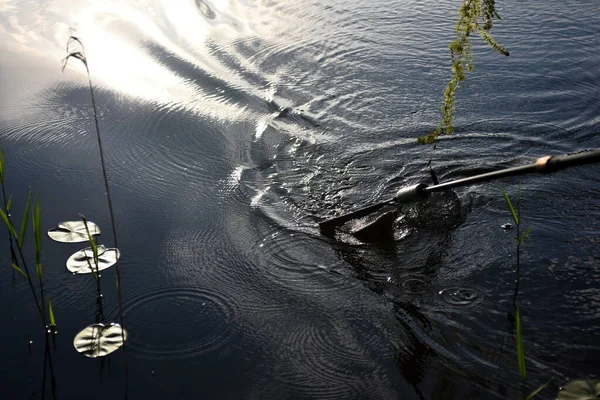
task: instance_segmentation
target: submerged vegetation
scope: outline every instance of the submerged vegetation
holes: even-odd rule
[[[425,136],[418,138],[419,143],[426,144],[434,142],[442,134],[451,134],[454,130],[453,122],[454,118],[456,92],[461,82],[465,80],[466,73],[473,71],[474,66],[473,62],[472,45],[471,39],[473,34],[477,34],[495,51],[508,57],[509,52],[497,42],[490,32],[493,26],[494,19],[502,19],[495,8],[495,0],[464,0],[459,10],[459,17],[455,27],[458,37],[449,44],[452,63],[452,75],[444,91],[444,97],[442,107],[442,118],[438,127]]]

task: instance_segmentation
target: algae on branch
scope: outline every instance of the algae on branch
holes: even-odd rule
[[[449,134],[454,131],[453,121],[454,117],[456,91],[460,86],[460,82],[466,79],[465,67],[469,73],[474,69],[472,50],[471,33],[478,33],[485,42],[494,50],[508,57],[509,52],[497,42],[490,32],[493,26],[493,19],[501,19],[495,8],[495,0],[465,0],[459,10],[459,18],[455,26],[458,38],[451,42],[449,46],[452,63],[452,75],[444,91],[444,97],[441,108],[442,112],[442,119],[437,128],[425,136],[418,138],[419,143],[426,144],[434,142],[442,133]]]

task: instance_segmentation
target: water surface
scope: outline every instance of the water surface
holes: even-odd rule
[[[378,247],[346,236],[333,240],[319,234],[316,223],[323,218],[389,197],[402,186],[430,179],[426,167],[430,159],[440,181],[530,162],[541,156],[600,147],[600,27],[597,1],[500,1],[496,37],[512,53],[507,59],[476,42],[474,71],[463,84],[457,98],[456,134],[439,140],[436,151],[415,141],[437,125],[442,92],[449,75],[449,44],[458,3],[447,1],[144,1],[19,2],[7,0],[0,2],[0,142],[6,154],[7,187],[13,194],[17,219],[30,186],[42,196],[44,230],[83,214],[103,228],[102,242],[112,242],[84,67],[74,61],[60,74],[66,41],[72,31],[84,42],[93,79],[119,235],[131,398],[295,399],[516,398],[521,394],[515,351],[513,296],[515,288],[514,230],[500,229],[510,218],[499,189],[516,198],[518,179],[476,185],[403,210],[393,244]],[[600,278],[600,189],[597,166],[586,166],[554,175],[522,178],[522,223],[533,231],[522,248],[520,302],[529,377],[526,392],[554,378],[540,398],[553,398],[557,387],[576,377],[598,377],[600,305],[596,284]],[[68,274],[63,261],[80,247],[43,239],[47,297],[52,299],[59,326],[55,367],[58,398],[120,398],[124,390],[123,353],[114,353],[103,366],[76,353],[71,344],[74,335],[95,320],[94,279]],[[27,285],[10,271],[7,232],[1,231],[0,315],[7,326],[2,334],[0,365],[8,398],[39,398],[43,374],[43,340]],[[119,320],[113,269],[103,272],[104,303],[110,320]]]

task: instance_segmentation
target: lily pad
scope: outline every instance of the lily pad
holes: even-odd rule
[[[127,338],[127,332],[119,324],[113,323],[107,325],[100,323],[93,324],[85,328],[75,336],[73,343],[76,350],[86,356],[92,358],[103,357],[113,352],[122,346]]]
[[[600,398],[600,380],[577,380],[569,383],[561,388],[560,392],[558,393],[557,400],[594,400]]]
[[[85,225],[82,221],[66,221],[58,223],[58,228],[50,229],[48,232],[49,237],[54,240],[59,242],[66,243],[87,242],[88,238]],[[100,234],[100,229],[95,223],[87,221],[87,224],[89,231],[92,236]]]
[[[66,263],[67,269],[74,274],[86,274],[94,272],[90,268],[90,264],[96,271],[96,267],[94,261],[94,254],[92,249],[89,247],[78,251],[69,257]],[[98,263],[97,270],[101,271],[110,267],[116,263],[120,256],[119,250],[115,248],[106,248],[102,245],[97,246],[98,256]]]

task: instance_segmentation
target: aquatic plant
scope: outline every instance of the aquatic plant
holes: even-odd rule
[[[103,245],[98,245],[95,249],[91,247],[80,250],[70,256],[66,263],[67,269],[74,274],[93,274],[95,277],[98,272],[106,269],[115,264],[120,255],[118,249],[107,248]]]
[[[81,221],[64,221],[58,223],[58,227],[49,230],[48,235],[50,238],[58,242],[65,243],[71,243],[84,242],[88,241],[88,230],[93,235],[99,235],[101,232],[98,226],[92,222],[87,221],[87,229],[85,224]]]
[[[39,195],[34,204],[32,201],[32,192],[30,188],[18,233],[12,221],[10,211],[12,204],[12,196],[9,196],[9,200],[4,202],[4,209],[0,209],[0,216],[8,230],[9,234],[11,249],[11,265],[14,271],[18,272],[28,283],[39,314],[45,330],[55,332],[56,326],[55,318],[51,302],[48,302],[48,307],[46,308],[44,289],[43,266],[41,262],[41,208]],[[32,226],[34,239],[34,248],[35,266],[39,289],[36,290],[28,265],[27,259],[24,254],[24,247],[27,229],[31,215]],[[5,199],[4,175],[5,171],[4,166],[4,154],[0,148],[0,184],[2,185],[3,197]],[[13,249],[16,244],[16,251]]]
[[[476,33],[495,51],[508,57],[509,52],[497,42],[490,32],[493,26],[494,19],[501,19],[495,7],[495,0],[464,0],[459,10],[459,17],[455,27],[458,37],[449,44],[452,64],[452,75],[444,91],[444,97],[441,108],[442,112],[442,118],[439,126],[425,136],[418,138],[419,143],[425,144],[432,143],[443,133],[449,134],[454,131],[453,121],[454,117],[456,91],[460,86],[460,82],[465,80],[466,72],[472,72],[474,67],[471,40],[472,34]]]
[[[76,273],[92,273],[95,279],[97,287],[97,299],[98,311],[96,323],[85,328],[76,335],[73,342],[74,347],[77,351],[90,358],[103,357],[115,351],[122,346],[123,346],[127,337],[127,332],[118,324],[114,323],[104,324],[104,315],[99,272],[115,264],[120,256],[118,249],[107,249],[102,245],[98,246],[95,241],[89,229],[90,224],[94,226],[96,225],[88,222],[84,216],[81,216],[82,220],[90,247],[80,251],[71,256],[67,262],[67,266],[70,270],[75,269]]]
[[[501,189],[506,205],[516,226],[516,265],[515,292],[513,296],[513,305],[515,314],[514,318],[515,322],[516,350],[518,368],[521,380],[525,382],[527,374],[525,359],[525,353],[523,341],[522,323],[521,318],[520,311],[517,300],[520,282],[520,247],[523,242],[530,234],[532,228],[527,228],[523,234],[520,233],[521,229],[521,186],[519,183],[517,205],[516,210],[505,189]],[[524,400],[529,400],[533,398],[547,386],[551,382],[550,381],[540,386],[528,395]],[[506,227],[511,226],[508,223]]]
[[[12,195],[9,195],[7,200],[6,189],[4,183],[4,153],[1,147],[0,149],[0,186],[2,191],[3,207],[6,214],[9,215],[12,202]],[[10,253],[10,259],[11,265],[16,265],[17,261],[17,257],[15,252],[13,240],[12,236],[7,228],[8,232]],[[14,274],[15,270],[13,268],[13,283],[15,278]]]
[[[521,323],[520,312],[517,301],[517,297],[520,283],[520,246],[530,233],[531,229],[527,228],[523,234],[520,233],[521,223],[521,218],[520,214],[521,206],[521,185],[519,185],[518,192],[518,197],[516,210],[505,190],[502,188],[502,193],[507,207],[510,212],[516,227],[516,282],[515,293],[513,297],[513,305],[515,310],[516,338],[516,350],[518,365],[520,376],[523,381],[526,379],[526,369],[524,348],[523,341],[522,327]]]
[[[113,207],[108,180],[103,148],[94,93],[89,67],[83,44],[78,37],[71,35],[67,41],[66,50],[67,54],[63,61],[62,68],[63,72],[70,58],[74,58],[82,62],[85,67],[88,80],[94,122],[99,151],[105,190],[108,205],[113,237],[113,248],[119,249]],[[116,265],[116,282],[120,319],[121,326],[124,326],[124,322],[122,302],[120,265],[117,258]],[[74,43],[80,47],[72,50],[71,46]]]
[[[520,246],[529,235],[532,229],[527,228],[522,235],[520,232],[521,222],[521,186],[519,183],[518,192],[517,208],[515,208],[505,190],[501,189],[506,205],[512,217],[516,227],[516,283],[515,292],[513,298],[513,304],[515,312],[516,350],[518,367],[521,379],[524,383],[526,379],[527,374],[525,362],[525,354],[523,342],[522,324],[517,299],[520,281]],[[561,388],[556,398],[558,400],[590,400],[600,398],[600,380],[594,380],[585,379],[572,381]],[[546,383],[541,385],[527,396],[524,399],[531,400],[536,396],[551,383],[552,378]]]
[[[515,299],[518,292],[520,280],[520,247],[525,239],[528,237],[531,231],[531,228],[527,228],[523,234],[520,233],[521,227],[521,218],[520,214],[521,208],[521,186],[519,183],[517,205],[516,210],[505,190],[501,189],[507,207],[510,212],[516,227],[516,282]]]
[[[74,58],[80,61],[85,67],[88,80],[94,123],[99,152],[104,184],[112,230],[113,242],[113,247],[116,253],[119,247],[112,201],[110,191],[99,124],[93,85],[84,46],[78,37],[72,35],[67,39],[66,50],[67,54],[63,61],[62,68],[63,72],[70,58]],[[125,387],[125,399],[128,399],[128,361],[125,343],[126,339],[126,332],[124,326],[124,319],[122,298],[120,265],[117,256],[115,261],[116,269],[116,284],[120,321],[120,325],[112,324],[119,327],[121,335],[121,344],[112,350],[107,352],[83,351],[85,355],[107,354],[119,347],[123,347],[124,357]],[[98,262],[97,248],[89,232],[89,228],[84,218],[86,230],[94,256],[95,261]],[[92,329],[91,332],[98,335],[96,343],[102,343],[101,338],[113,337],[110,335],[103,335],[104,329]],[[70,49],[73,44],[78,45],[78,48]],[[106,341],[106,343],[113,343],[113,341]],[[113,328],[110,333],[115,333]],[[99,285],[98,277],[96,276],[98,284]],[[97,295],[101,296],[100,291]],[[97,276],[98,270],[95,273]]]
[[[113,323],[107,325],[102,323],[96,323],[85,328],[75,336],[73,343],[76,350],[86,356],[92,358],[103,357],[117,350],[122,346],[127,337],[126,331],[117,324]]]
[[[47,378],[47,367],[50,371],[50,387],[53,398],[56,398],[56,384],[52,359],[49,342],[49,336],[54,340],[57,333],[57,324],[51,300],[45,301],[43,266],[41,260],[41,208],[39,194],[33,204],[32,200],[33,196],[30,188],[18,235],[12,220],[10,212],[12,205],[12,196],[6,197],[4,182],[5,173],[4,154],[0,147],[0,182],[3,194],[3,209],[0,209],[0,216],[8,230],[10,243],[12,270],[17,272],[27,281],[39,314],[43,328],[45,340],[43,372],[42,395],[43,399]],[[39,287],[39,296],[33,281],[24,252],[24,247],[30,214],[34,239],[34,252],[36,273]],[[17,250],[13,249],[16,245]]]
[[[116,323],[104,323],[105,318],[102,300],[101,280],[100,272],[116,264],[120,256],[119,249],[108,249],[103,245],[97,245],[93,235],[100,235],[100,228],[94,223],[89,221],[82,215],[80,221],[67,221],[59,223],[58,228],[50,229],[47,234],[54,240],[65,243],[88,242],[89,247],[76,252],[69,257],[66,263],[67,269],[74,274],[90,274],[94,277],[96,284],[96,292],[97,310],[96,323],[85,328],[75,336],[73,343],[76,350],[88,357],[102,357],[115,351],[124,344],[127,336],[126,330]],[[114,338],[117,333],[120,338]]]
[[[557,400],[592,400],[600,398],[600,380],[575,380],[562,387],[557,396]]]

